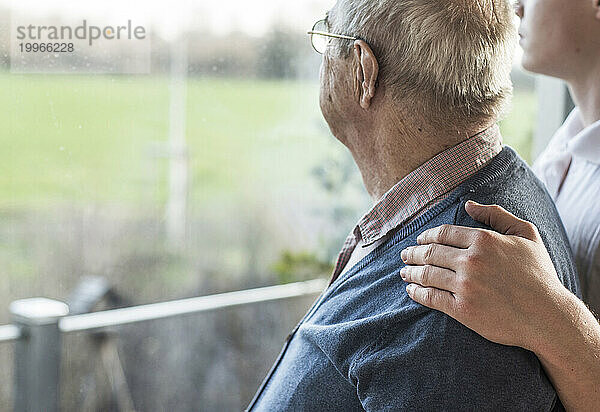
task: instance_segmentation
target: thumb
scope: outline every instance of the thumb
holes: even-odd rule
[[[465,205],[466,212],[474,219],[491,227],[502,234],[523,237],[533,241],[538,240],[539,234],[535,225],[519,218],[497,205],[482,205],[470,200]]]

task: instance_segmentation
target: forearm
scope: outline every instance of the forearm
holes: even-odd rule
[[[580,300],[565,288],[553,296],[553,309],[548,311],[543,323],[537,326],[545,329],[539,335],[539,340],[533,344],[532,348],[538,357],[556,389],[563,404],[568,411],[588,411],[597,410],[600,406],[600,325],[594,316]]]

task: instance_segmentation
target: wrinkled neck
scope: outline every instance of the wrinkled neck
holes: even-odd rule
[[[429,127],[422,125],[407,122],[398,116],[389,116],[367,129],[356,128],[353,136],[347,136],[347,144],[361,173],[365,187],[374,201],[378,200],[397,183],[428,160],[447,149],[469,138],[469,133],[457,134],[449,137],[447,133],[436,133]]]

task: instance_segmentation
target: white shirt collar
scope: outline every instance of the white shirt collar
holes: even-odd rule
[[[563,138],[561,143],[565,144],[564,149],[573,156],[582,158],[594,164],[600,164],[600,120],[584,129],[583,123],[579,109],[575,108],[571,113],[565,122],[562,129]]]

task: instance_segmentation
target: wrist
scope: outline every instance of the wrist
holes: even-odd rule
[[[572,293],[561,284],[560,287],[554,288],[545,295],[544,304],[538,305],[539,311],[539,316],[533,316],[531,320],[534,324],[532,327],[533,332],[528,334],[528,338],[527,348],[536,354],[539,358],[551,363],[560,363],[564,362],[565,351],[566,347],[564,337],[576,335],[577,321],[580,317],[582,302]]]

